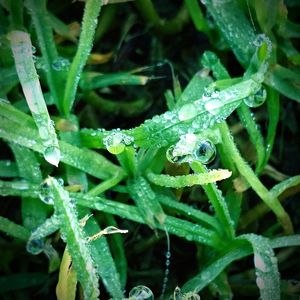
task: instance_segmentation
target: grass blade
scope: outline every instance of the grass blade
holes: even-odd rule
[[[33,60],[32,46],[30,37],[26,32],[18,31],[12,31],[9,35],[11,46],[14,56],[17,72],[29,107],[39,131],[39,135],[42,142],[44,158],[51,164],[58,166],[60,159],[60,152],[57,138],[53,124],[48,112],[35,68]]]

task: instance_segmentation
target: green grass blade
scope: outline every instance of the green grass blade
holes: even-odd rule
[[[40,184],[42,180],[42,176],[38,162],[33,152],[30,150],[13,143],[11,143],[10,146],[15,156],[19,171],[20,176],[32,183]],[[48,210],[46,205],[40,201],[36,199],[32,198],[22,199],[22,215],[23,223],[26,228],[33,229],[35,228],[44,222],[47,216]]]
[[[79,224],[76,209],[72,203],[68,193],[54,178],[48,178],[46,182],[49,186],[49,191],[53,198],[54,202],[55,213],[59,216],[62,224],[60,230],[67,244],[68,250],[72,259],[73,264],[77,274],[78,279],[82,286],[85,299],[98,299],[99,294],[100,294],[98,286],[98,279],[89,247],[87,245],[86,237]]]
[[[0,177],[4,178],[7,177],[7,178],[12,177],[18,177],[19,175],[18,168],[16,163],[9,160],[1,160],[0,163]]]
[[[256,271],[256,283],[260,291],[260,295],[262,300],[266,300],[273,299],[275,300],[280,299],[280,276],[278,270],[277,259],[274,254],[273,250],[268,239],[254,234],[246,234],[239,237],[241,239],[245,239],[250,243],[253,248],[254,256],[254,263]]]
[[[26,228],[13,222],[8,219],[1,216],[0,217],[0,231],[4,232],[9,235],[15,238],[25,241],[29,238],[30,234],[30,231]]]
[[[63,86],[64,78],[61,70],[56,70],[59,68],[55,68],[55,64],[59,61],[58,53],[54,42],[52,30],[50,23],[50,18],[46,6],[46,0],[34,1],[36,0],[26,0],[25,3],[31,16],[38,39],[39,44],[42,54],[43,63],[45,67],[46,72],[45,73],[51,94],[51,96],[60,111],[61,111],[61,101],[63,94]]]
[[[33,59],[32,46],[30,37],[27,33],[20,31],[12,31],[9,35],[11,46],[16,64],[16,68],[25,97],[39,131],[39,135],[42,142],[44,158],[50,163],[57,166],[60,160],[60,152],[57,138],[54,127],[49,115],[35,68]]]
[[[153,183],[160,186],[175,188],[189,187],[195,185],[202,185],[214,182],[228,178],[232,175],[228,170],[223,170],[211,170],[206,173],[200,174],[191,174],[187,175],[173,176],[162,174],[156,174],[149,172],[146,177]]]
[[[143,177],[139,176],[139,177],[132,179],[128,180],[128,189],[130,194],[132,198],[135,202],[141,214],[150,227],[155,228],[155,220],[162,224],[164,223],[165,215],[161,206],[156,198],[156,196],[151,187],[149,183]]]
[[[102,236],[102,237],[90,242],[90,246],[91,252],[96,269],[98,274],[101,279],[107,290],[114,299],[123,299],[124,297],[122,290],[119,274],[117,270],[116,265],[112,256],[110,248],[108,243],[106,237]],[[100,232],[101,229],[95,219],[96,218],[90,218],[84,228],[87,234],[91,236],[96,233]]]
[[[145,85],[150,78],[146,76],[131,74],[129,71],[128,73],[124,72],[108,74],[93,73],[89,72],[90,73],[86,72],[82,74],[81,79],[79,84],[82,90],[86,91],[105,87],[113,85]]]
[[[82,71],[90,53],[93,45],[93,39],[97,25],[97,21],[100,11],[102,4],[102,0],[90,0],[86,2],[84,12],[81,31],[78,48],[75,56],[70,67],[65,88],[63,102],[63,111],[65,115],[69,115],[73,104],[75,100],[76,93]]]
[[[212,183],[208,183],[208,184],[202,186],[202,187],[206,194],[209,200],[213,207],[219,222],[222,224],[222,228],[226,234],[229,239],[231,239],[235,236],[234,224],[230,216],[227,204],[223,196],[221,191],[218,188],[216,184]],[[207,172],[207,169],[201,163],[197,162],[194,162],[190,164],[190,165],[192,169],[195,173],[203,173]]]

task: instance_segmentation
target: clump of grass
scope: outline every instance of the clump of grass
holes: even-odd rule
[[[0,136],[1,140],[0,175],[0,194],[3,198],[0,210],[1,251],[0,294],[6,299],[30,299],[37,296],[64,299],[199,299],[200,295],[206,299],[258,298],[265,299],[296,299],[300,292],[298,281],[299,210],[293,197],[299,190],[299,164],[296,164],[299,102],[299,25],[293,21],[297,16],[294,1],[205,1],[187,0],[182,3],[146,0],[126,1],[103,1],[93,0],[62,4],[58,1],[10,0],[0,3],[0,75]],[[295,144],[287,143],[292,138]]]

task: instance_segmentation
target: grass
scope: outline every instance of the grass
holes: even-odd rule
[[[168,1],[168,5],[161,0],[111,1],[88,0],[75,2],[20,0],[0,1],[0,145],[1,149],[0,160],[0,295],[5,299],[140,299],[252,299],[298,299],[300,294],[299,275],[299,206],[296,200],[300,185],[299,136],[299,46],[300,28],[297,22],[299,4],[294,1]]]

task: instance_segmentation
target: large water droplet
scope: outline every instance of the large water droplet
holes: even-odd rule
[[[54,203],[54,201],[51,194],[50,193],[49,189],[49,185],[46,181],[42,183],[40,187],[39,197],[45,204],[49,205],[53,205]]]
[[[257,107],[261,105],[265,102],[267,95],[266,89],[265,88],[261,88],[257,93],[248,97],[244,99],[244,102],[247,106],[252,107]]]
[[[175,145],[173,145],[169,147],[166,152],[166,157],[169,162],[174,163],[180,164],[181,163],[185,160],[186,156],[187,155],[175,155],[174,153]]]
[[[221,100],[217,99],[213,99],[211,100],[210,100],[204,104],[205,109],[210,113],[210,114],[215,115],[219,114],[224,104]]]
[[[214,144],[209,140],[201,140],[199,143],[197,148],[194,153],[195,158],[199,161],[204,164],[207,164],[213,161],[216,155],[216,148]]]
[[[181,107],[178,112],[178,117],[180,121],[185,121],[194,118],[196,116],[197,112],[196,106],[192,103],[188,103],[190,104],[186,104]]]
[[[133,137],[127,135],[120,132],[114,132],[106,137],[103,142],[107,150],[111,153],[116,155],[122,153],[124,150],[126,146],[133,144],[134,139],[133,138]]]
[[[50,146],[45,149],[43,154],[45,159],[51,164],[57,167],[60,160],[60,151],[57,147],[51,146]]]
[[[136,300],[153,300],[154,298],[154,296],[152,292],[148,287],[141,285],[134,287],[129,293],[129,297],[131,297]]]
[[[256,253],[254,255],[254,264],[256,268],[262,272],[267,272],[268,270],[267,266],[264,261],[261,255]]]
[[[259,289],[264,289],[265,288],[265,284],[264,280],[260,277],[257,277],[256,279],[256,283]]]
[[[34,255],[36,255],[42,252],[44,247],[44,243],[42,239],[29,239],[26,245],[26,250],[30,253]]]

